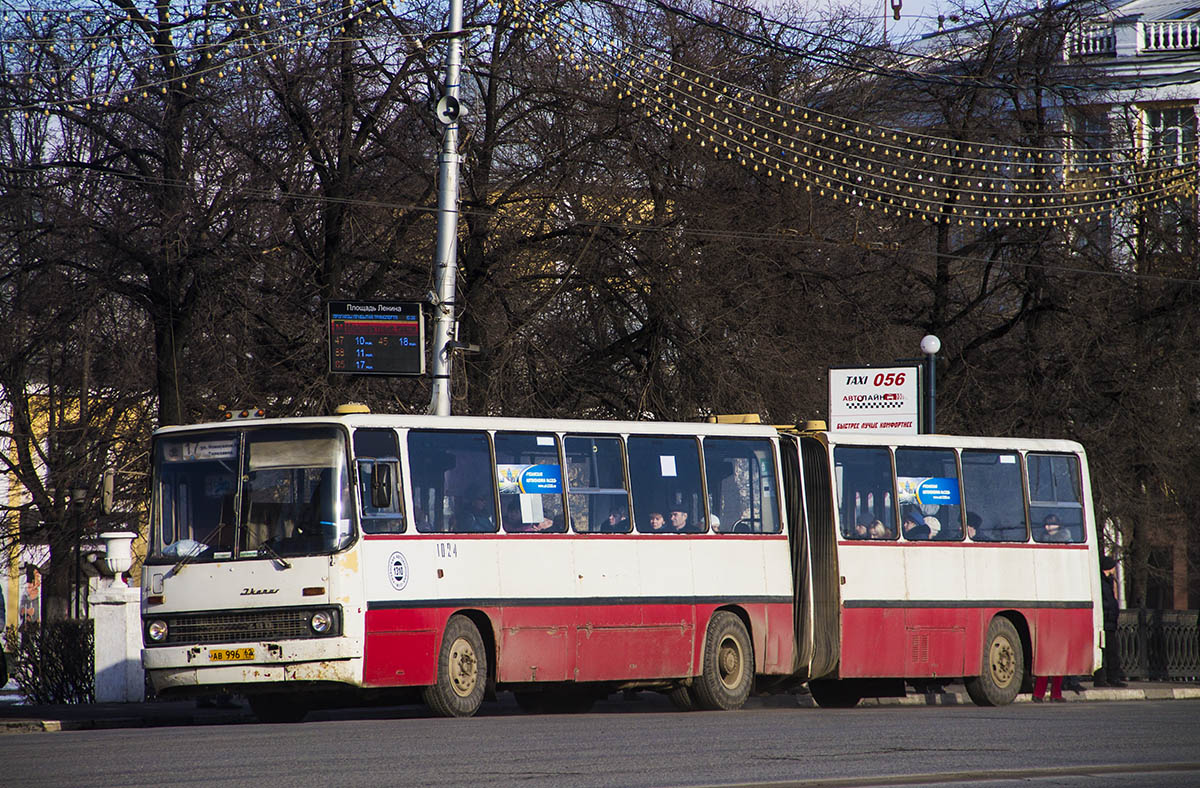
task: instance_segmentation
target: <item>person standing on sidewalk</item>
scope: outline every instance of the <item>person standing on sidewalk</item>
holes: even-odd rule
[[[1110,556],[1102,556],[1100,563],[1101,575],[1101,591],[1103,611],[1104,638],[1105,644],[1103,648],[1102,667],[1094,674],[1094,686],[1098,688],[1105,687],[1124,687],[1128,685],[1121,680],[1120,665],[1120,648],[1117,632],[1119,613],[1119,606],[1116,590],[1116,561]]]
[[[1064,680],[1064,676],[1055,676],[1051,677],[1043,676],[1035,676],[1034,690],[1032,696],[1032,701],[1036,703],[1043,702],[1048,681],[1050,685],[1050,702],[1066,702],[1062,694]]]

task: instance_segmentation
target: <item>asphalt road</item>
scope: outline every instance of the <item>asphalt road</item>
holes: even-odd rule
[[[552,716],[520,715],[510,703],[486,705],[481,715],[464,721],[427,718],[420,709],[321,714],[299,725],[241,724],[64,732],[0,737],[0,784],[18,786],[161,786],[184,785],[306,786],[479,785],[568,786],[821,785],[915,785],[1192,786],[1200,784],[1200,701],[1016,705],[1000,709],[965,707],[888,707],[839,710],[781,707],[750,709],[734,713],[675,713],[656,698],[604,704],[596,714]]]

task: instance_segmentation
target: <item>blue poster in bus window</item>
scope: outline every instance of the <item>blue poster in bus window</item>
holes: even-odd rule
[[[897,477],[899,489],[899,503],[904,504],[935,505],[958,505],[960,501],[958,481],[956,477]]]
[[[561,474],[559,464],[497,464],[497,471],[500,493],[548,494],[557,494],[562,492]]]

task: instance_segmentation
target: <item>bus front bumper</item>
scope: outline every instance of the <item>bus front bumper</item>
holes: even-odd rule
[[[290,682],[330,683],[360,686],[362,678],[362,641],[356,638],[337,637],[326,640],[312,640],[153,647],[142,649],[142,661],[157,692],[209,686],[233,687],[239,685]]]

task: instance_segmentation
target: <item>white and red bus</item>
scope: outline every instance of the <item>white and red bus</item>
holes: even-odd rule
[[[973,698],[984,705],[1010,703],[1028,674],[1090,673],[1098,662],[1101,621],[1095,534],[1084,452],[1073,442],[920,436],[905,439],[787,430],[756,424],[707,424],[375,415],[348,411],[324,418],[242,419],[159,430],[154,437],[152,526],[143,578],[144,665],[160,695],[240,693],[264,720],[296,720],[318,705],[424,700],[442,716],[470,716],[490,693],[509,689],[526,709],[579,710],[611,691],[637,688],[665,691],[680,708],[737,709],[753,690],[789,689],[806,681],[822,705],[851,705],[864,695],[904,693],[904,680],[966,678]],[[1049,538],[1041,524],[1047,517],[1060,523]]]

